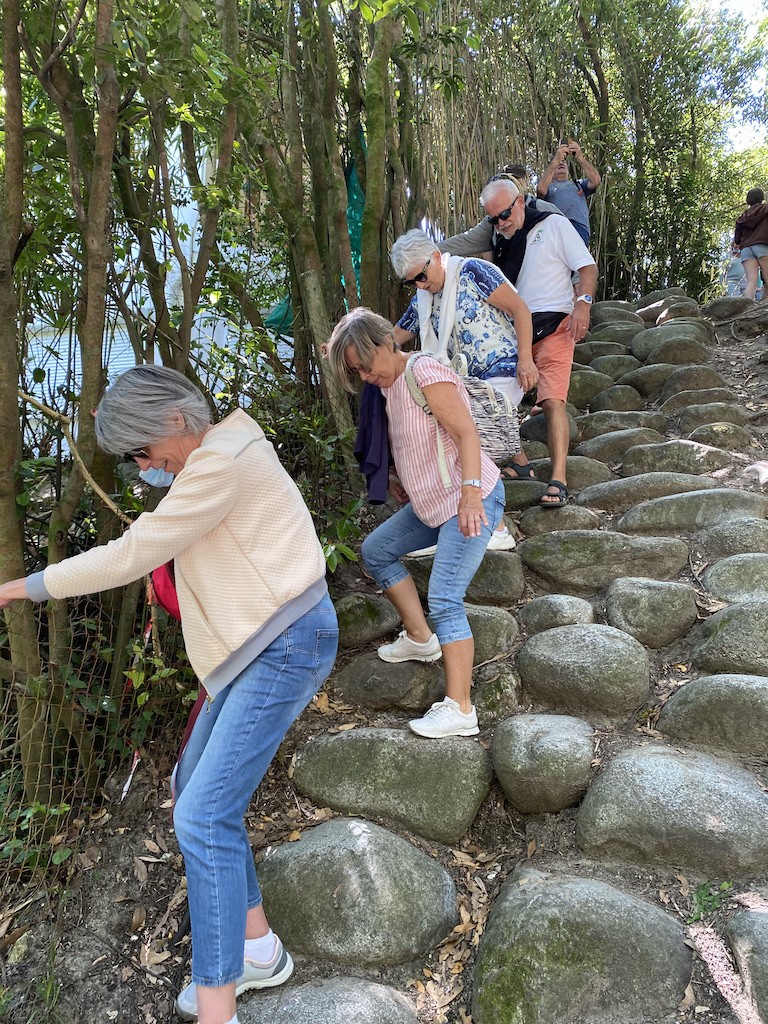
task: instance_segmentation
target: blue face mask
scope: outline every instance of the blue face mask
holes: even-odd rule
[[[174,479],[174,474],[163,469],[150,468],[140,471],[138,475],[144,481],[151,486],[161,488],[166,488],[170,487]]]

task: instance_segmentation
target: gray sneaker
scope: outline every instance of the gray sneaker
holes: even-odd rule
[[[283,984],[291,975],[294,969],[294,963],[289,953],[285,951],[281,941],[277,936],[275,953],[271,961],[265,964],[245,959],[243,973],[236,983],[236,997],[248,990],[274,987]],[[187,1020],[197,1020],[196,984],[190,983],[179,994],[174,1005],[179,1016]]]
[[[446,696],[443,701],[434,703],[422,718],[409,721],[409,728],[418,735],[429,738],[439,738],[453,736],[471,736],[479,733],[478,721],[475,707],[468,713],[463,713],[460,709],[458,702]]]
[[[427,642],[419,643],[410,639],[404,628],[393,643],[380,646],[377,652],[380,659],[389,663],[398,663],[409,661],[433,662],[438,660],[443,656],[437,636],[433,633]]]

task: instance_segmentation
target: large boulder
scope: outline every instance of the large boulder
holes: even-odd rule
[[[629,352],[627,344],[616,342],[607,335],[603,339],[602,335],[590,334],[590,340],[575,346],[573,357],[573,362],[580,365],[589,366],[593,360],[599,356],[616,356],[625,355]]]
[[[586,409],[595,396],[613,384],[613,378],[606,374],[600,373],[587,367],[581,367],[572,371],[570,378],[568,394],[568,401],[580,409]]]
[[[645,324],[633,310],[618,308],[612,304],[605,307],[601,301],[593,304],[590,317],[590,326],[597,326],[608,323],[613,324],[626,323],[638,325],[639,327],[644,328]]]
[[[695,476],[687,474],[660,472],[650,472],[644,475],[630,477],[620,480],[616,480],[586,488],[575,498],[577,504],[610,512],[623,512],[640,502],[667,495],[716,488],[716,482],[707,477]]]
[[[520,529],[525,536],[534,536],[559,530],[588,529],[599,529],[601,521],[598,515],[590,510],[570,504],[556,509],[549,509],[541,507],[528,508],[523,514],[520,521]]]
[[[455,887],[447,872],[435,860],[394,834],[370,822],[354,819],[336,819],[303,832],[300,841],[284,844],[268,852],[259,868],[259,878],[270,923],[288,948],[309,957],[338,964],[378,968],[409,961],[428,952],[452,931],[457,919]]]
[[[630,355],[603,355],[594,358],[590,364],[591,368],[599,372],[607,374],[612,377],[614,381],[620,377],[641,365],[640,361]]]
[[[532,702],[575,713],[592,712],[601,715],[623,714],[633,711],[647,699],[649,686],[649,666],[647,654],[640,643],[625,633],[610,626],[593,624],[556,627],[534,635],[523,646],[518,655],[518,668],[525,692]]]
[[[731,451],[744,452],[749,452],[752,447],[752,437],[748,430],[736,424],[720,422],[701,425],[691,432],[688,439],[700,443],[710,445]]]
[[[768,497],[748,491],[722,488],[713,488],[706,490],[666,496],[642,502],[629,509],[619,521],[616,529],[630,533],[650,533],[661,535],[689,532],[719,523],[741,518],[765,517],[768,512]]]
[[[365,593],[352,593],[344,596],[335,604],[339,623],[339,645],[343,648],[350,648],[367,645],[386,636],[396,628],[400,621],[398,613],[387,599],[380,595]]]
[[[762,1020],[768,1019],[768,916],[766,912],[743,911],[729,918],[725,925],[724,936],[733,952],[746,991],[750,993]]]
[[[678,439],[656,444],[638,446],[627,450],[624,455],[621,474],[626,477],[647,473],[662,472],[677,474],[702,474],[713,473],[730,465],[733,457],[729,452],[716,448],[698,444],[688,440]]]
[[[674,364],[648,364],[629,371],[617,379],[617,384],[632,386],[642,395],[649,398],[657,394],[664,385],[667,380],[678,367]]]
[[[768,595],[768,553],[742,553],[723,558],[707,568],[702,577],[702,583],[718,599],[734,603],[741,603],[759,599]]]
[[[678,421],[681,434],[689,436],[696,428],[709,423],[729,422],[742,426],[749,421],[749,412],[741,406],[733,403],[714,402],[688,406],[686,409],[680,411]]]
[[[730,606],[716,613],[698,627],[697,644],[693,652],[692,664],[705,672],[768,675],[768,645],[765,640],[768,635],[768,600],[763,599]]]
[[[587,530],[555,531],[555,532],[526,539],[518,549],[525,565],[543,581],[561,593],[581,595],[595,593],[622,576],[639,576],[657,579],[666,579],[676,575],[687,562],[688,548],[683,542],[674,538],[652,538],[630,537],[621,533]]]
[[[529,479],[512,479],[505,477],[503,481],[505,492],[505,506],[508,511],[522,510],[539,504],[540,498],[546,490],[546,485],[537,480]]]
[[[704,676],[690,681],[674,692],[662,709],[657,726],[658,730],[676,740],[734,752],[741,755],[764,757],[768,730],[768,677],[762,676],[724,673]]]
[[[513,552],[489,550],[485,555],[467,590],[466,600],[471,603],[481,605],[497,605],[503,607],[509,607],[515,604],[522,596],[525,586],[521,559]],[[430,576],[434,559],[430,555],[416,559],[408,559],[405,563],[416,585],[418,592],[423,598],[427,597]]]
[[[737,554],[755,552],[768,553],[768,520],[755,518],[721,523],[702,531],[695,538],[696,545],[704,557],[710,561]]]
[[[737,317],[743,313],[754,309],[754,301],[740,296],[724,296],[713,300],[702,308],[702,313],[714,320],[726,320]]]
[[[392,988],[359,978],[347,977],[336,977],[317,980],[277,991],[263,990],[256,995],[238,1001],[238,1017],[241,1024],[348,1024],[353,1021],[357,1024],[417,1024],[418,1018],[415,1010],[407,998]]]
[[[488,756],[479,744],[455,737],[426,741],[406,731],[380,728],[364,728],[337,734],[317,737],[307,743],[297,755],[293,780],[296,788],[319,806],[328,806],[343,812],[394,821],[425,837],[449,844],[456,843],[471,824],[490,789],[492,773]]]
[[[684,584],[635,578],[623,578],[615,581],[609,586],[606,597],[607,618],[611,625],[626,632],[641,642],[644,646],[654,649],[664,647],[688,632],[697,620],[696,594],[692,587]]]
[[[710,366],[697,364],[688,366],[678,366],[668,376],[658,396],[660,402],[665,402],[674,395],[686,391],[699,391],[711,389],[722,389],[727,387],[727,383],[724,377]]]
[[[666,418],[659,413],[638,411],[604,411],[578,416],[576,423],[583,441],[609,432],[629,429],[646,427],[662,433],[666,430]]]
[[[627,351],[633,337],[641,331],[645,330],[644,325],[634,322],[615,322],[596,325],[590,329],[590,343],[599,343],[610,342],[622,345]],[[582,346],[576,345],[577,351]]]
[[[653,351],[663,344],[676,345],[685,345],[691,342],[702,343],[708,340],[706,329],[695,324],[678,321],[674,324],[668,324],[650,327],[642,334],[634,337],[630,346],[631,354],[644,363]],[[680,361],[677,357],[667,361],[679,365]],[[653,362],[662,362],[665,360],[653,360]],[[696,358],[696,362],[702,361]]]
[[[594,611],[591,604],[584,599],[573,596],[559,595],[544,595],[533,599],[521,607],[518,614],[523,628],[529,636],[559,626],[579,624],[589,624],[594,622]]]
[[[655,302],[677,296],[687,297],[684,289],[678,286],[672,286],[670,287],[653,290],[645,294],[638,299],[636,304],[638,311],[645,310]],[[654,311],[653,315],[655,320],[658,313]]]
[[[519,629],[515,616],[502,608],[469,604],[465,603],[466,612],[474,640],[475,653],[474,664],[478,665],[509,652],[517,640]]]
[[[622,1024],[646,1022],[674,1015],[690,979],[692,953],[685,943],[682,925],[661,909],[601,881],[583,878],[552,878],[519,868],[502,888],[480,943],[473,978],[472,1021],[476,1024]]]
[[[623,453],[630,448],[635,446],[661,442],[665,439],[662,434],[649,428],[630,428],[622,430],[618,430],[596,436],[580,443],[574,450],[573,456],[582,456],[605,463],[610,465],[621,460]]]
[[[496,727],[491,747],[491,757],[495,773],[509,802],[518,812],[526,814],[556,813],[579,802],[588,787],[592,774],[593,730],[585,721],[569,716],[527,714],[509,718]]]
[[[681,338],[662,341],[654,347],[645,360],[646,365],[657,363],[666,364],[674,363],[680,365],[686,365],[694,363],[701,363],[709,357],[709,350],[706,344],[692,338]]]
[[[690,299],[686,298],[671,302],[658,316],[656,323],[660,325],[679,320],[683,318],[690,318],[697,317],[700,311],[697,303]]]
[[[523,422],[520,427],[520,434],[522,439],[542,442],[547,444],[547,429],[546,420],[542,412],[531,417]],[[575,441],[578,436],[578,431],[572,416],[568,412],[569,430],[569,437],[571,441]]]
[[[717,402],[733,403],[739,401],[738,397],[732,389],[719,387],[700,390],[689,390],[677,392],[666,399],[660,407],[660,411],[665,415],[670,416],[689,406]]]
[[[591,785],[580,807],[577,822],[577,842],[589,857],[684,868],[707,877],[751,876],[768,872],[768,797],[753,774],[713,757],[653,745],[620,753]]]
[[[569,489],[573,491],[578,491],[585,487],[601,482],[615,479],[615,475],[611,472],[603,462],[581,456],[573,455],[566,458],[566,472]],[[552,477],[552,464],[550,459],[544,460],[531,460],[537,478],[543,482],[549,481]]]
[[[639,393],[634,388],[624,385],[614,385],[596,395],[589,404],[590,411],[594,412],[601,411],[637,411],[643,408],[643,400]]]
[[[410,711],[419,711],[442,697],[446,685],[441,663],[431,664],[411,661],[395,664],[385,663],[373,651],[346,665],[332,677],[332,685],[336,698],[357,707],[362,707],[377,711],[395,709]]]

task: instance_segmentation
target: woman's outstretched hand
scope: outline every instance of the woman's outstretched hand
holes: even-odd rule
[[[8,607],[13,601],[27,598],[26,582],[26,578],[20,578],[0,585],[0,609]]]

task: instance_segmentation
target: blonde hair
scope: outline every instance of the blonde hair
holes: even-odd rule
[[[383,346],[388,348],[390,340],[394,348],[393,327],[390,321],[364,306],[360,306],[347,313],[335,327],[327,344],[326,351],[332,374],[346,391],[353,392],[359,388],[360,382],[358,374],[346,364],[346,351],[351,345],[354,349],[363,370],[371,369],[376,349]]]

